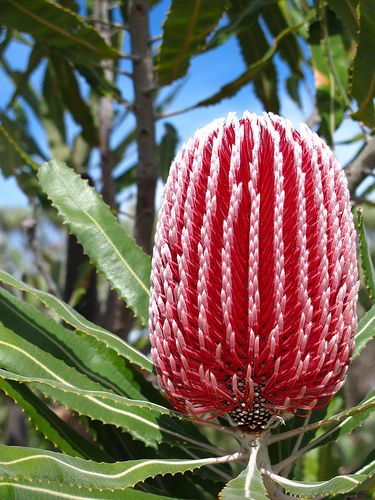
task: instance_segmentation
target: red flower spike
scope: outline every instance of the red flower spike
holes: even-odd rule
[[[264,430],[272,414],[323,407],[342,386],[353,349],[356,324],[357,275],[355,234],[346,179],[328,146],[305,126],[298,133],[289,121],[272,114],[256,115],[246,113],[239,121],[232,113],[226,120],[217,120],[195,134],[178,154],[171,168],[157,225],[151,278],[150,325],[152,354],[161,387],[176,407],[194,415],[208,414],[214,417],[227,412],[242,429],[252,432]]]

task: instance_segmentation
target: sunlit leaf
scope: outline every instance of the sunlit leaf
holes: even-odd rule
[[[355,338],[355,349],[353,357],[357,357],[361,352],[366,345],[375,335],[375,304],[360,320],[357,328],[357,332]]]
[[[30,491],[42,493],[47,492],[52,497],[51,491],[59,494],[58,496],[64,498],[107,498],[128,499],[139,498],[132,492],[134,496],[125,496],[127,489],[149,478],[153,478],[159,475],[183,473],[207,466],[228,462],[237,457],[229,455],[221,457],[208,458],[197,460],[166,459],[134,460],[109,464],[94,462],[47,451],[18,447],[8,447],[0,445],[0,465],[2,472],[2,476],[0,480],[0,491],[5,491],[6,484],[19,482],[30,485]],[[90,493],[88,497],[75,496],[72,497],[68,495],[74,493],[81,495],[77,485],[82,488],[82,492]],[[139,499],[148,498],[147,494],[142,493]],[[112,497],[110,490],[114,490]],[[17,490],[16,483],[13,489]],[[71,485],[76,485],[74,490]]]
[[[196,54],[205,42],[208,35],[218,23],[224,12],[226,2],[223,0],[195,0],[191,1],[181,0],[173,0],[171,4],[169,12],[163,26],[163,39],[158,58],[158,64],[157,69],[159,84],[164,86],[185,75],[188,69],[191,57]]]
[[[254,62],[260,59],[269,49],[269,44],[257,18],[248,24],[248,29],[242,31],[237,34],[237,38],[239,43],[242,55],[247,67],[251,66]],[[267,110],[277,112],[279,111],[279,101],[277,91],[277,75],[275,66],[271,58],[262,66],[262,71],[254,75],[252,80],[256,94]],[[246,0],[236,0],[231,2],[231,6],[228,10],[228,15],[231,21],[237,15],[238,11],[243,11],[248,3]]]
[[[238,476],[229,482],[221,492],[219,496],[220,500],[240,500],[244,499],[259,500],[263,500],[268,497],[266,489],[264,485],[262,475],[258,468],[257,461],[257,456],[260,445],[251,447],[249,462],[245,470]]]
[[[103,201],[99,194],[71,169],[65,165],[56,161],[52,161],[41,166],[38,175],[42,187],[69,227],[83,247],[92,262],[106,277],[113,287],[133,310],[136,316],[146,323],[148,316],[150,259],[118,223],[108,207]]]
[[[375,461],[354,474],[343,475],[337,476],[327,481],[312,483],[294,481],[272,473],[269,475],[273,480],[283,487],[286,492],[290,494],[300,496],[304,498],[315,498],[322,495],[324,496],[347,493],[357,488],[367,480],[368,478],[373,476],[375,472]]]
[[[86,319],[70,306],[58,298],[44,291],[35,288],[17,279],[4,271],[0,271],[0,281],[5,284],[27,293],[31,294],[44,304],[47,308],[54,312],[68,324],[72,326],[79,331],[96,339],[112,349],[130,362],[139,366],[146,371],[151,372],[153,368],[152,362],[144,355],[136,349],[112,333]]]
[[[132,371],[124,365],[123,358],[103,343],[91,336],[87,336],[82,332],[69,330],[60,325],[33,306],[15,298],[12,294],[0,287],[0,315],[2,323],[23,338],[45,351],[68,364],[95,381],[110,389],[136,399],[144,399],[134,378]]]
[[[358,208],[357,214],[356,223],[359,241],[359,254],[362,273],[365,286],[368,293],[372,302],[375,303],[375,272],[372,260],[369,246],[367,240],[366,232],[364,224],[363,216],[363,212],[361,208]]]
[[[49,408],[47,404],[36,395],[25,385],[12,381],[7,381],[0,378],[0,389],[21,407],[38,431],[57,448],[61,451],[70,455],[102,461],[111,461],[110,457],[102,450],[82,437],[79,433],[61,419]]]
[[[164,123],[164,134],[161,140],[158,148],[159,156],[159,165],[160,175],[164,182],[166,182],[171,164],[175,156],[176,152],[177,145],[179,140],[178,134],[176,128],[172,124],[168,123]]]
[[[357,101],[359,109],[353,116],[355,118],[363,122],[370,127],[375,127],[374,101],[375,91],[375,77],[374,64],[375,42],[375,3],[371,0],[359,0],[360,18],[360,26],[359,43],[353,66],[352,74],[351,95]]]
[[[63,7],[57,3],[47,0],[9,0],[1,2],[1,9],[2,23],[21,32],[31,34],[39,42],[58,48],[71,57],[75,57],[82,61],[99,61],[103,59],[115,58],[120,56],[113,48],[109,46],[94,28],[89,26],[73,11]]]

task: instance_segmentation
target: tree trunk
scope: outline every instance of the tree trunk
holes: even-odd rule
[[[148,4],[146,0],[127,0],[127,20],[130,32],[131,48],[133,59],[133,82],[135,98],[134,103],[134,110],[136,117],[137,129],[136,138],[138,149],[137,184],[138,188],[135,227],[135,240],[149,255],[152,250],[152,237],[153,233],[155,193],[158,175],[157,152],[155,138],[154,97],[155,80],[152,55],[150,45]]]

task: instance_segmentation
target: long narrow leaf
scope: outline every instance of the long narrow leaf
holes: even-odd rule
[[[367,239],[365,227],[363,217],[363,212],[360,207],[357,212],[357,216],[356,223],[359,241],[359,253],[361,268],[366,289],[373,303],[375,302],[375,273],[371,255]]]
[[[222,0],[194,0],[189,2],[178,0],[173,0],[170,9],[163,27],[164,35],[158,59],[158,76],[160,85],[166,85],[185,75],[189,65],[190,59],[199,49],[205,43],[206,38],[218,23],[224,12],[226,2]]]
[[[357,331],[355,338],[355,349],[353,357],[356,358],[367,344],[375,335],[375,305],[363,316],[358,324]]]
[[[78,413],[99,421],[105,424],[110,424],[120,428],[129,433],[135,438],[141,440],[148,446],[154,447],[164,442],[174,445],[190,447],[197,449],[205,449],[215,452],[215,448],[207,444],[205,440],[196,439],[187,433],[184,426],[178,420],[185,417],[159,405],[147,402],[132,400],[104,391],[89,389],[84,389],[71,385],[55,374],[53,380],[36,376],[20,375],[11,371],[0,369],[0,376],[6,380],[11,380],[26,384],[31,388],[60,403]],[[25,361],[26,368],[25,372],[30,370],[29,362]],[[5,354],[12,355],[7,349]],[[52,371],[48,369],[50,376]]]
[[[9,380],[0,379],[0,389],[11,398],[20,406],[30,419],[35,427],[40,432],[57,448],[63,452],[73,456],[102,461],[111,461],[111,458],[103,451],[85,439],[77,432],[62,420],[37,396],[25,385]]]
[[[38,175],[42,187],[63,218],[82,245],[92,261],[103,273],[111,284],[126,301],[128,306],[132,308],[137,316],[146,324],[148,316],[150,259],[136,244],[132,238],[124,231],[98,193],[70,168],[56,160],[42,165],[39,170]]]
[[[373,477],[375,470],[375,461],[373,461],[363,472],[359,471],[355,474],[342,475],[334,477],[328,481],[325,481],[312,483],[293,481],[273,473],[270,473],[270,478],[282,486],[287,493],[305,498],[314,498],[322,496],[330,496],[347,493],[357,488],[371,477]]]
[[[0,286],[0,316],[4,325],[14,331],[18,335],[34,345],[58,358],[103,386],[136,399],[144,399],[134,378],[132,371],[126,367],[122,358],[113,350],[93,337],[85,335],[78,331],[69,330],[60,325],[33,306],[17,299]]]
[[[30,34],[38,41],[60,49],[71,56],[83,61],[90,61],[99,62],[103,59],[116,58],[120,55],[115,49],[109,46],[94,28],[85,24],[83,19],[74,12],[54,2],[46,0],[8,0],[1,2],[2,23],[21,32]]]
[[[48,481],[59,481],[62,492],[66,485],[79,484],[82,488],[103,489],[123,490],[158,475],[182,473],[206,466],[229,462],[238,458],[238,454],[213,457],[197,460],[163,459],[136,460],[109,464],[105,462],[101,464],[48,451],[17,447],[0,446],[0,466],[3,478],[10,480],[19,477],[32,480],[37,479],[43,484],[48,484]]]
[[[373,55],[375,51],[375,39],[374,35],[375,29],[375,6],[373,0],[360,0],[359,4],[360,12],[360,25],[359,44],[353,66],[351,94],[353,98],[357,101],[359,108],[354,117],[369,126],[375,128],[374,98],[375,90],[375,74],[373,62]]]
[[[55,481],[35,479],[34,481],[27,479],[13,478],[9,479],[5,478],[0,478],[0,493],[2,497],[8,499],[13,498],[31,500],[52,499],[54,498],[72,500],[91,500],[95,499],[102,500],[174,500],[173,498],[153,494],[131,488],[124,490],[107,490],[88,488],[84,488],[77,484],[73,485],[69,484],[62,484],[59,480]]]
[[[245,470],[234,479],[229,482],[221,492],[219,496],[220,500],[240,500],[244,499],[257,500],[263,500],[268,497],[261,473],[258,468],[257,463],[257,456],[259,449],[259,445],[251,447],[249,462]]]
[[[68,324],[87,335],[91,336],[103,343],[132,363],[137,365],[150,373],[154,366],[150,360],[136,349],[128,344],[117,336],[95,324],[89,321],[72,308],[72,307],[56,297],[46,292],[37,289],[17,279],[4,271],[0,271],[0,282],[17,289],[23,292],[30,293],[45,305],[49,309],[55,313]]]
[[[273,43],[263,56],[248,67],[245,72],[231,82],[225,85],[217,92],[212,96],[197,103],[194,107],[201,107],[215,104],[225,98],[233,97],[244,85],[249,84],[256,75],[263,69],[264,65],[268,63],[276,53],[279,44],[281,40],[288,35],[297,31],[309,22],[313,16],[311,13],[303,22],[287,28],[274,38]]]

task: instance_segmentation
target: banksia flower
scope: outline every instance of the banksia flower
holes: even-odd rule
[[[227,414],[244,430],[258,432],[265,428],[272,415],[325,406],[342,385],[353,350],[356,322],[357,276],[355,234],[345,176],[327,145],[304,125],[297,132],[289,121],[272,114],[256,115],[245,113],[241,120],[230,114],[226,120],[218,120],[197,132],[178,154],[171,168],[157,225],[151,277],[150,326],[152,354],[161,388],[177,408],[203,418]]]

